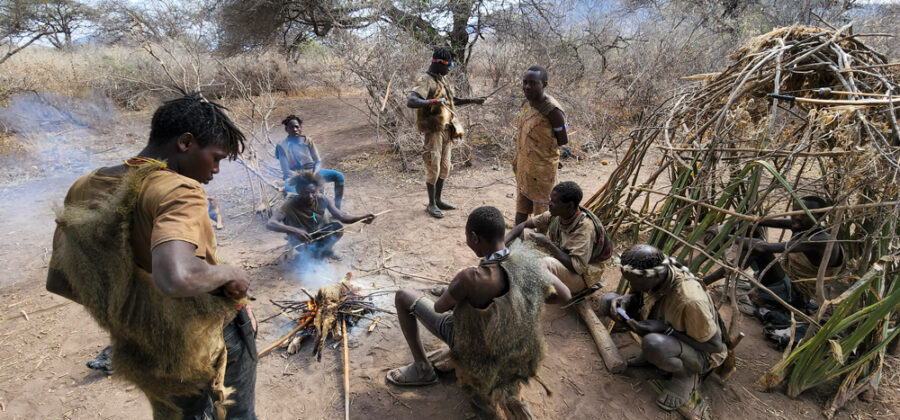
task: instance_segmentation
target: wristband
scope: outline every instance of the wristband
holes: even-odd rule
[[[565,124],[561,127],[554,127],[553,126],[552,131],[557,132],[565,131],[567,129],[567,125]]]
[[[671,336],[674,331],[675,330],[671,327],[668,327],[666,331],[663,333],[667,336]]]

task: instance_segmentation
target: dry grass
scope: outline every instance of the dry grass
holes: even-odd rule
[[[148,52],[148,48],[169,65],[172,75],[177,79],[199,78],[207,95],[218,98],[234,97],[237,89],[232,79],[224,71],[225,66],[242,81],[267,80],[272,92],[280,92],[285,94],[318,96],[334,94],[331,71],[322,54],[310,54],[296,63],[287,62],[281,55],[269,51],[224,58],[205,52],[194,52],[175,41],[141,46],[82,46],[70,52],[42,47],[28,48],[5,62],[0,76],[0,101],[6,102],[14,94],[25,91],[51,92],[73,97],[81,96],[90,91],[100,91],[122,108],[136,110],[155,105],[172,81],[158,60]]]

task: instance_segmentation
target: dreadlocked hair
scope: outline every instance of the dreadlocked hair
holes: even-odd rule
[[[658,249],[650,245],[639,244],[631,247],[622,253],[621,257],[616,257],[614,260],[615,264],[620,265],[622,272],[631,274],[642,277],[651,277],[664,273],[668,267],[680,270],[686,273],[691,277],[695,277],[687,267],[683,265],[674,258],[666,255]]]
[[[299,117],[293,114],[289,114],[281,123],[286,126],[291,122],[289,121],[295,120],[299,123],[298,124],[302,126],[303,122]]]
[[[217,103],[206,100],[198,91],[166,102],[155,111],[152,119],[149,143],[153,145],[160,145],[177,138],[186,133],[191,133],[201,148],[211,144],[221,147],[225,150],[229,159],[233,160],[244,151],[246,137],[225,113],[227,108]]]
[[[308,185],[314,185],[318,188],[322,187],[323,183],[323,180],[319,174],[309,170],[297,171],[288,181],[288,184],[296,190],[299,193],[301,189]]]

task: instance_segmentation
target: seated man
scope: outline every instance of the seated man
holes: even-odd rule
[[[334,203],[337,208],[341,208],[345,180],[343,174],[337,170],[322,169],[322,164],[316,147],[312,140],[302,135],[302,119],[292,114],[285,118],[282,122],[288,135],[286,139],[277,145],[275,154],[280,163],[283,174],[283,179],[287,181],[296,171],[307,170],[320,174],[324,181],[334,183]],[[285,192],[298,193],[290,184],[286,182]]]
[[[828,243],[831,239],[830,233],[804,213],[795,215],[788,218],[763,220],[758,226],[785,229],[790,229],[792,236],[787,242],[769,243],[759,238],[741,238],[743,254],[738,257],[738,261],[746,261],[746,265],[754,269],[758,277],[760,272],[764,271],[759,281],[786,301],[794,306],[802,309],[815,294],[815,282],[809,280],[817,278],[819,267],[822,263]],[[825,274],[826,277],[837,275],[843,264],[843,256],[840,246],[833,246]],[[806,196],[801,199],[806,208],[812,210],[826,207],[825,200],[815,196]],[[725,270],[719,269],[703,277],[703,281],[708,284],[724,276]],[[767,293],[760,291],[759,296],[764,303],[776,303]],[[779,264],[774,264],[776,253],[788,253],[786,262],[783,257]],[[793,207],[794,211],[803,210],[798,202]]]
[[[496,415],[495,402],[517,414],[531,419],[526,406],[518,398],[520,385],[536,375],[545,353],[545,347],[539,321],[544,302],[557,304],[569,301],[569,290],[537,262],[534,251],[519,244],[510,251],[504,244],[505,222],[500,210],[485,205],[470,212],[465,229],[467,244],[481,260],[478,266],[462,269],[435,303],[413,289],[398,290],[395,300],[400,325],[414,358],[414,364],[388,371],[386,381],[399,386],[418,386],[436,383],[438,379],[433,366],[427,359],[419,336],[417,319],[433,334],[448,344],[460,386],[472,397],[473,404],[483,414]]]
[[[335,257],[332,247],[342,236],[342,223],[347,224],[362,221],[367,224],[372,222],[376,216],[369,214],[357,217],[346,215],[339,209],[326,196],[318,194],[323,178],[311,171],[301,171],[299,174],[289,179],[288,184],[297,191],[298,195],[289,198],[279,209],[274,211],[267,224],[269,230],[288,234],[289,246],[296,248],[307,243],[313,258]],[[338,222],[332,222],[329,214],[334,218]]]
[[[529,239],[546,249],[550,255],[541,259],[542,264],[565,284],[573,294],[601,282],[602,269],[598,264],[611,256],[611,246],[608,236],[599,221],[589,210],[579,207],[583,195],[582,191],[576,183],[568,181],[557,184],[551,191],[549,210],[514,227],[506,236],[507,245],[523,233],[525,228],[535,229],[538,233],[528,233]]]
[[[672,378],[665,386],[656,402],[659,407],[667,411],[676,410],[687,404],[693,391],[698,390],[699,376],[722,364],[727,355],[715,306],[701,283],[685,267],[656,248],[649,245],[634,245],[623,253],[619,261],[623,277],[629,282],[632,294],[620,296],[615,293],[608,293],[601,298],[599,312],[626,326],[642,337],[640,354],[628,360],[629,366],[637,366],[648,362],[665,371],[672,374]]]

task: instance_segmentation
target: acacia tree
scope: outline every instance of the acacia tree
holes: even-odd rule
[[[59,49],[67,49],[72,47],[73,36],[77,31],[90,27],[95,16],[95,9],[81,2],[70,0],[52,0],[43,1],[37,12],[36,18],[45,27],[51,31],[47,36],[47,40],[55,47]]]
[[[0,0],[0,45],[4,46],[6,50],[0,58],[0,65],[14,55],[38,40],[52,33],[52,30],[37,19],[40,2],[33,0]]]

